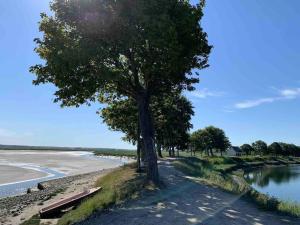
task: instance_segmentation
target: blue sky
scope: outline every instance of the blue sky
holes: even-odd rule
[[[217,126],[224,129],[234,145],[238,145],[251,142],[258,139],[262,139],[268,142],[279,141],[291,142],[300,145],[300,104],[300,32],[299,28],[300,14],[300,1],[264,0],[243,1],[239,0],[208,0],[202,25],[208,34],[210,43],[215,46],[210,58],[210,68],[200,72],[202,81],[197,85],[197,91],[187,94],[195,106],[196,115],[193,119],[194,129],[198,129],[210,125]],[[28,71],[29,66],[40,62],[39,58],[33,51],[34,46],[33,39],[39,36],[37,24],[40,12],[48,12],[48,0],[12,0],[0,2],[1,13],[0,19],[0,143],[5,144],[99,147],[127,148],[131,146],[121,140],[122,133],[109,131],[106,125],[102,123],[96,112],[100,106],[96,104],[90,107],[70,108],[61,109],[59,105],[52,103],[54,87],[50,85],[34,86],[30,83],[34,77]]]

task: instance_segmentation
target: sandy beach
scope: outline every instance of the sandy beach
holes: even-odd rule
[[[0,185],[3,184],[11,183],[21,181],[39,178],[47,176],[47,173],[42,172],[35,170],[17,167],[16,166],[0,165],[0,169],[1,173],[0,178]]]
[[[95,157],[94,158],[93,153],[87,152],[61,151],[33,151],[11,150],[0,150],[0,165],[11,165],[16,166],[8,169],[6,176],[10,176],[16,173],[20,170],[18,167],[20,165],[34,165],[55,170],[64,173],[68,175],[74,175],[92,172],[97,171],[103,169],[107,169],[116,167],[124,163],[119,160],[107,158]],[[31,173],[33,178],[39,174],[38,171],[32,171]],[[1,177],[3,174],[0,167]]]
[[[2,188],[15,188],[19,190],[28,180],[33,180],[32,187],[36,188],[37,182],[42,182],[46,189],[41,191],[34,190],[32,193],[20,195],[20,193],[16,196],[4,198],[0,198],[0,224],[18,224],[22,221],[29,218],[34,214],[38,213],[38,210],[44,205],[58,200],[63,196],[81,191],[85,188],[89,188],[93,187],[95,180],[107,173],[112,169],[118,167],[131,160],[125,158],[115,157],[96,157],[92,152],[66,151],[46,151],[0,150],[0,196]],[[50,179],[56,178],[56,172],[63,176],[62,178],[51,180]],[[58,192],[62,194],[57,195]]]

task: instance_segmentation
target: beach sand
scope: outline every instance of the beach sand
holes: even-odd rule
[[[22,179],[21,170],[22,170],[27,179],[32,179],[43,175],[36,171],[32,171],[30,172],[24,169],[16,167],[16,165],[21,164],[29,164],[52,169],[66,174],[67,175],[74,175],[92,172],[97,171],[104,169],[108,169],[117,167],[123,164],[120,160],[115,160],[107,158],[95,157],[90,153],[85,152],[57,151],[40,151],[6,150],[0,150],[0,165],[4,165],[0,168],[0,180],[7,180],[12,177],[16,174],[20,174]],[[5,165],[12,165],[12,167],[3,167]]]
[[[53,151],[0,150],[0,183],[9,183],[44,177],[49,175],[34,169],[47,168],[60,172],[65,173],[67,177],[51,181],[46,181],[46,189],[42,191],[33,191],[32,193],[6,198],[0,198],[0,225],[19,224],[23,221],[30,218],[32,215],[37,214],[40,209],[51,203],[59,200],[69,194],[78,193],[82,191],[86,188],[94,187],[95,181],[100,177],[106,174],[114,168],[121,166],[126,162],[131,162],[133,159],[123,159],[115,157],[97,157],[89,152]]]
[[[0,166],[0,173],[1,171],[0,180],[0,185],[3,184],[16,182],[20,181],[24,181],[26,180],[39,178],[48,176],[46,175],[48,174],[39,171],[28,169],[13,166],[1,165]]]

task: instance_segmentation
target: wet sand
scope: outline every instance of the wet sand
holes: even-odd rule
[[[12,165],[13,167],[8,168],[0,167],[0,174],[1,180],[8,180],[8,178],[14,176],[14,174],[20,174],[20,168],[17,166],[22,164],[29,165],[34,165],[55,170],[66,174],[67,175],[74,175],[92,172],[97,171],[104,169],[114,168],[119,166],[123,164],[123,162],[119,160],[106,158],[96,157],[91,153],[85,152],[57,151],[39,151],[5,150],[0,150],[0,165]],[[25,177],[31,179],[42,175],[36,171],[32,171]],[[27,174],[27,170],[22,169],[24,174]]]
[[[0,185],[10,183],[22,181],[33,179],[42,178],[40,177],[45,177],[49,174],[34,170],[23,168],[13,166],[1,165],[0,166],[0,173],[1,171],[0,180]]]
[[[114,168],[124,164],[124,162],[120,159],[103,158],[94,156],[92,152],[60,151],[51,151],[5,150],[0,150],[0,185],[3,184],[17,182],[45,177],[48,175],[42,168],[47,168],[64,174],[67,176],[82,174],[101,170]],[[40,166],[41,171],[38,171]]]

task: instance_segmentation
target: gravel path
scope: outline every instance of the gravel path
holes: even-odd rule
[[[160,173],[167,187],[159,191],[145,194],[138,200],[134,200],[129,202],[120,208],[112,209],[109,212],[96,214],[85,221],[78,224],[83,225],[152,225],[183,225],[187,224],[212,225],[300,225],[300,219],[293,218],[286,216],[279,215],[275,213],[263,211],[259,210],[254,204],[247,202],[238,196],[224,192],[219,189],[194,182],[184,177],[182,173],[174,169],[168,161],[160,162]]]

